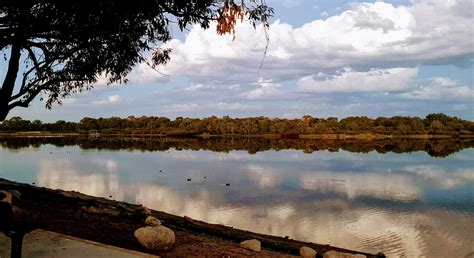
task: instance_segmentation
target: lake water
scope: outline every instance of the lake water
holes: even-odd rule
[[[139,140],[117,141],[96,140],[24,139],[0,138],[0,177],[45,187],[79,191],[86,194],[141,204],[151,208],[208,222],[229,225],[237,228],[368,252],[384,252],[387,256],[423,257],[465,257],[474,252],[474,150],[471,143],[427,142],[406,141],[401,144],[381,143],[354,150],[357,143],[352,142],[344,144],[302,140],[296,141],[224,139],[220,142],[192,140]],[[407,142],[411,147],[406,149]]]

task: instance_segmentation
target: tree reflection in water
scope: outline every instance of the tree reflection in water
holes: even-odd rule
[[[406,153],[423,151],[434,157],[446,157],[461,150],[474,147],[474,139],[468,138],[424,139],[403,138],[370,140],[359,140],[355,139],[345,140],[296,139],[286,138],[271,139],[267,138],[225,138],[220,137],[204,139],[200,138],[143,137],[103,137],[96,139],[77,137],[0,137],[0,146],[11,149],[15,149],[27,147],[38,147],[44,144],[51,144],[59,147],[77,145],[84,149],[125,150],[156,151],[166,151],[170,149],[183,150],[207,150],[217,152],[227,152],[241,150],[247,151],[251,154],[271,150],[283,150],[287,149],[300,150],[306,153],[311,153],[315,151],[328,151],[335,152],[342,150],[358,153],[367,153],[373,151],[380,153],[392,152],[397,153]]]

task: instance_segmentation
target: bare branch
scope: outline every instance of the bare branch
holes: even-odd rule
[[[23,107],[27,108],[28,107],[30,102],[45,88],[41,87],[38,87],[38,88],[31,92],[27,99],[22,100],[19,100],[13,103],[8,105],[8,109],[9,111],[14,108],[17,107]]]

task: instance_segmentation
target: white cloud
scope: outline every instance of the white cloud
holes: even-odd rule
[[[129,81],[129,83],[141,83],[149,81],[167,80],[170,77],[159,69],[155,68],[155,69],[151,68],[151,66],[146,63],[140,63],[133,69],[127,77]]]
[[[256,99],[265,99],[277,96],[282,94],[282,93],[279,89],[280,85],[275,83],[270,79],[268,80],[264,80],[260,78],[257,83],[252,83],[257,86],[257,88],[243,93],[240,96],[245,99],[255,100]]]
[[[118,95],[113,95],[108,97],[108,101],[111,103],[119,102],[121,99],[122,98]]]
[[[326,17],[329,16],[328,12],[324,11],[320,13],[321,18],[322,17]]]
[[[328,75],[321,73],[315,76],[311,76],[303,77],[298,83],[298,90],[304,92],[318,93],[339,92],[388,92],[399,91],[405,89],[409,86],[409,82],[417,76],[418,70],[417,68],[403,68],[381,69],[375,69],[365,72],[358,72],[346,67],[345,69],[341,70],[335,75]]]
[[[118,95],[110,95],[112,96],[108,96],[107,100],[103,100],[93,101],[92,103],[96,105],[112,104],[120,102],[122,98]]]
[[[183,75],[202,82],[250,83],[261,77],[265,79],[271,78],[276,82],[292,79],[297,79],[314,74],[320,71],[333,72],[344,67],[352,67],[357,70],[369,67],[412,67],[425,64],[458,64],[460,58],[474,53],[472,45],[474,18],[463,10],[472,6],[468,1],[415,0],[410,6],[395,6],[385,2],[365,3],[358,3],[350,5],[348,10],[323,20],[315,20],[295,29],[288,24],[277,21],[271,25],[269,31],[270,41],[266,59],[262,69],[258,69],[266,42],[262,27],[257,27],[256,31],[249,23],[238,24],[235,41],[230,35],[220,36],[215,33],[215,22],[207,31],[197,26],[192,28],[184,41],[174,39],[164,45],[174,50],[170,63],[163,69],[165,73],[173,75]]]
[[[185,112],[192,111],[198,107],[198,105],[196,104],[172,104],[174,105],[169,105],[165,106],[165,110],[169,112]]]
[[[257,109],[257,106],[253,105],[247,105],[236,102],[237,103],[230,103],[220,102],[217,104],[217,108],[220,110],[234,111],[239,110],[248,110]]]
[[[446,100],[450,99],[463,100],[474,100],[474,89],[470,88],[469,86],[460,84],[452,79],[441,77],[434,77],[436,78],[431,78],[426,82],[421,83],[412,91],[400,94],[401,98],[423,100],[441,99]]]
[[[194,83],[191,84],[184,89],[187,91],[197,91],[205,87],[204,86],[203,84],[192,84]]]

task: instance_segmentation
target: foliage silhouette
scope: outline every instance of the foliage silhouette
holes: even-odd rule
[[[267,6],[264,0],[254,1],[238,1],[239,6],[232,0],[217,1],[213,0],[186,1],[172,0],[137,0],[132,2],[126,1],[98,0],[65,1],[45,0],[5,0],[0,2],[0,47],[8,66],[0,91],[0,122],[5,119],[10,110],[17,107],[28,107],[29,103],[41,93],[46,99],[46,107],[50,108],[53,103],[61,103],[61,99],[71,94],[92,88],[101,76],[107,77],[109,83],[126,82],[126,76],[136,64],[147,61],[152,67],[164,64],[169,60],[171,49],[160,48],[159,44],[170,40],[173,36],[170,32],[171,24],[176,24],[181,31],[191,24],[197,24],[204,28],[209,28],[211,21],[218,21],[217,34],[234,33],[235,20],[244,16],[255,25],[258,21],[268,28],[268,19],[273,13],[273,9]],[[20,60],[24,58],[24,72],[17,78],[22,67]],[[151,59],[147,60],[143,55],[151,52]]]

